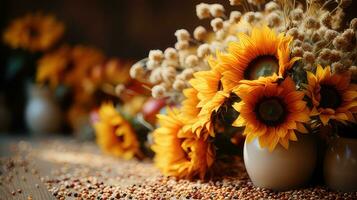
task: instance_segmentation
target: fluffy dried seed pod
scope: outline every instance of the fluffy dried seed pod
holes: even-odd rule
[[[313,71],[313,65],[308,63],[306,64],[305,64],[303,68],[305,69],[303,70],[309,71]]]
[[[229,0],[231,6],[241,5],[239,4],[241,4],[241,0]]]
[[[196,55],[190,55],[188,56],[187,56],[185,60],[185,64],[190,67],[194,67],[198,65],[198,59]]]
[[[310,43],[304,42],[301,47],[302,47],[304,51],[312,51],[313,49],[313,47]]]
[[[268,2],[265,6],[265,11],[269,13],[273,12],[273,11],[281,9],[280,8],[280,6],[275,2],[272,1]]]
[[[148,58],[149,58],[149,60],[159,63],[163,60],[164,56],[162,51],[160,50],[150,50]]]
[[[332,16],[331,23],[331,28],[335,30],[338,30],[341,26],[343,19],[345,15],[345,14],[342,8],[338,7],[335,12],[336,13]]]
[[[310,16],[308,16],[305,21],[304,26],[306,29],[317,29],[321,26],[319,26],[319,22],[314,18]]]
[[[205,56],[210,54],[211,52],[210,47],[209,45],[205,43],[205,44],[200,45],[197,49],[197,56],[201,58],[205,57]]]
[[[260,12],[255,12],[254,15],[255,20],[257,21],[261,21],[263,18],[264,17],[262,13]]]
[[[265,3],[265,0],[248,0],[248,3],[252,4],[256,6],[257,6],[261,5]]]
[[[304,32],[299,31],[298,36],[296,39],[303,41],[304,41],[305,37],[305,36]]]
[[[357,29],[357,18],[355,18],[351,20],[350,24],[350,28],[354,30],[355,32]]]
[[[162,62],[161,65],[163,67],[172,67],[176,68],[179,67],[179,61],[177,57],[177,60],[167,60],[167,59]]]
[[[341,36],[337,36],[333,41],[333,46],[337,49],[342,49],[348,46],[348,42],[345,38]]]
[[[268,13],[267,19],[269,27],[275,27],[279,26],[281,22],[281,18],[277,13],[273,12],[269,14]]]
[[[314,47],[313,51],[316,52],[320,51],[322,48],[326,46],[328,42],[324,40],[321,40],[315,43],[314,44],[313,49]]]
[[[356,82],[357,78],[357,66],[351,66],[349,69],[350,73],[351,71],[351,76],[352,80],[355,80]]]
[[[217,50],[223,50],[224,48],[223,44],[219,42],[215,41],[214,41],[210,44],[211,52],[215,52]]]
[[[238,23],[240,20],[242,16],[242,13],[238,11],[233,11],[230,13],[229,22],[232,23]]]
[[[294,47],[292,50],[292,55],[295,57],[302,57],[304,52],[303,53],[303,49],[300,47]]]
[[[155,85],[152,89],[152,96],[155,98],[161,98],[165,96],[166,92],[166,90],[164,86],[160,85]]]
[[[178,59],[178,55],[177,50],[171,47],[169,48],[168,48],[164,51],[164,55],[165,59],[169,60],[170,61],[177,61]]]
[[[299,26],[301,23],[300,22],[291,20],[292,21],[288,21],[288,27],[299,27]]]
[[[124,90],[125,90],[125,86],[122,84],[118,84],[115,88],[115,94],[119,97],[122,95]]]
[[[247,23],[251,23],[255,20],[255,16],[254,12],[249,12],[245,13],[244,17],[245,21],[249,22]]]
[[[352,41],[355,37],[356,36],[354,30],[352,29],[347,29],[340,35],[348,41],[348,43],[352,42]]]
[[[159,83],[163,80],[162,77],[162,69],[160,68],[154,68],[156,69],[152,70],[150,75],[149,78],[150,83],[155,84]]]
[[[180,78],[183,80],[187,81],[191,79],[193,77],[194,71],[192,68],[188,68],[184,70],[183,70],[180,75]]]
[[[349,59],[342,59],[341,61],[344,66],[344,68],[348,68],[347,69],[351,66],[353,65],[353,60]]]
[[[189,46],[189,42],[187,41],[177,41],[179,42],[175,43],[175,48],[178,50],[183,50],[188,48]]]
[[[302,45],[302,41],[298,40],[294,40],[293,43],[293,47],[301,47]]]
[[[176,36],[178,41],[188,41],[190,38],[190,33],[185,29],[180,29],[175,32],[175,36]]]
[[[291,18],[296,21],[300,21],[302,20],[304,15],[304,11],[300,8],[295,8],[297,9],[292,10],[290,14]]]
[[[324,36],[327,30],[330,30],[326,28],[327,27],[321,26],[317,31],[317,32],[321,37],[325,37]]]
[[[141,80],[144,76],[146,72],[145,69],[144,64],[140,61],[138,62],[131,67],[129,73],[132,78],[135,79]]]
[[[326,30],[326,31],[324,35],[324,39],[328,41],[332,41],[333,40],[337,37],[339,33],[337,31],[330,29]]]
[[[176,69],[172,67],[164,67],[166,68],[162,68],[162,76],[164,81],[167,82],[172,83],[174,81],[177,74]]]
[[[303,60],[307,63],[311,63],[311,64],[315,62],[315,55],[311,52],[304,52],[303,55]]]
[[[220,29],[222,30],[219,30],[215,32],[216,38],[217,40],[221,40],[220,41],[224,39],[226,35],[226,31],[224,29]]]
[[[223,20],[220,18],[214,18],[210,23],[213,29],[214,32],[215,30],[215,32],[222,29],[223,27]]]
[[[193,33],[194,37],[194,39],[198,40],[199,41],[205,40],[203,39],[205,38],[207,34],[207,30],[202,26],[197,26],[199,27],[196,27]]]
[[[176,79],[173,84],[173,88],[178,91],[181,91],[186,88],[186,84],[185,81],[184,81],[180,79]]]
[[[343,55],[341,51],[335,50],[331,50],[330,59],[332,62],[336,62],[340,60],[341,60],[342,55]]]
[[[296,39],[297,38],[299,37],[299,33],[298,29],[294,27],[295,28],[292,28],[287,31],[287,35],[289,35]]]
[[[337,73],[339,73],[345,71],[344,68],[343,64],[339,62],[335,62],[331,64],[332,72]]]
[[[331,50],[327,48],[324,48],[324,50],[323,48],[319,54],[319,57],[323,60],[330,60],[331,56]]]
[[[311,39],[314,43],[319,41],[323,38],[316,32],[314,32],[311,37]]]
[[[148,70],[152,70],[160,66],[157,61],[156,63],[154,60],[148,60],[146,64],[146,66]]]
[[[322,20],[320,20],[323,25],[329,28],[331,28],[331,22],[332,18],[331,17],[330,12],[326,12],[322,14],[321,19]]]
[[[210,11],[210,5],[205,3],[201,3],[197,5],[196,6],[196,14],[199,19],[203,19],[212,17],[211,16]]]
[[[224,5],[218,4],[214,4],[210,5],[210,6],[209,10],[212,16],[217,18],[219,17],[223,17],[224,15],[225,10],[223,6]]]

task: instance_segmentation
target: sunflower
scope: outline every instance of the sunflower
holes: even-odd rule
[[[62,72],[64,72],[67,67],[70,58],[71,52],[71,50],[69,46],[63,46],[60,48],[52,52],[45,54],[38,62],[37,72],[36,77],[36,81],[41,84],[49,84],[50,87],[53,88],[57,87],[63,80]]]
[[[229,44],[227,53],[217,53],[215,63],[217,70],[223,74],[222,81],[223,87],[230,90],[238,86],[241,80],[255,80],[261,77],[267,77],[272,75],[275,73],[281,76],[285,76],[286,72],[290,69],[295,61],[300,58],[295,57],[290,59],[289,43],[292,41],[292,37],[286,36],[282,33],[278,35],[271,29],[267,27],[263,27],[261,28],[253,28],[250,36],[243,33],[238,33],[238,42],[232,42]]]
[[[107,153],[126,159],[130,159],[135,156],[140,154],[139,145],[137,138],[133,129],[129,123],[117,112],[114,106],[110,103],[106,103],[101,106],[99,110],[99,119],[94,125],[96,135],[96,139],[97,143],[102,150]]]
[[[36,14],[29,14],[22,17],[14,20],[5,31],[3,35],[3,39],[6,44],[15,49],[20,48],[34,52],[35,51],[44,51],[50,48],[60,39],[64,32],[64,26],[61,22],[57,21],[54,17],[50,15]]]
[[[206,129],[211,136],[215,135],[214,131],[214,127],[212,118],[212,114],[218,111],[218,110],[228,97],[230,92],[223,87],[221,80],[222,76],[220,72],[215,68],[216,64],[214,60],[210,59],[210,65],[212,69],[208,71],[202,71],[194,73],[194,78],[190,80],[190,83],[197,92],[197,97],[199,101],[196,106],[196,107],[200,109],[195,122],[192,127],[193,128],[193,132],[200,133],[199,129]]]
[[[271,79],[261,77],[258,82],[263,83],[265,79],[265,84],[248,85],[242,84],[237,91],[237,95],[242,99],[239,103],[234,104],[233,106],[240,114],[238,118],[234,121],[233,126],[245,127],[243,135],[246,135],[247,142],[250,142],[258,136],[260,146],[269,148],[270,152],[274,149],[279,142],[283,147],[287,149],[289,145],[289,140],[297,141],[295,130],[296,130],[302,133],[307,133],[307,131],[303,124],[304,123],[309,121],[309,111],[303,98],[304,98],[304,92],[296,91],[295,84],[290,77],[279,83],[277,82],[271,82]]]
[[[181,178],[190,178],[198,176],[202,179],[213,163],[214,159],[213,147],[208,141],[201,138],[197,138],[195,134],[190,131],[183,131],[182,128],[184,125],[179,116],[180,114],[178,109],[173,108],[172,110],[168,109],[168,115],[158,115],[158,118],[160,127],[153,132],[154,143],[151,149],[155,152],[155,156],[154,160],[157,167],[167,176],[173,176]]]
[[[181,120],[186,124],[190,124],[194,123],[197,119],[197,117],[201,109],[198,107],[197,106],[200,100],[199,100],[197,96],[198,92],[196,89],[192,88],[188,88],[183,90],[183,93],[185,97],[185,100],[183,100],[181,110],[180,116],[181,114]]]
[[[350,83],[351,77],[350,72],[346,72],[339,74],[332,74],[329,66],[324,68],[321,66],[317,66],[316,74],[307,71],[308,85],[305,85],[306,89],[305,94],[311,99],[313,108],[312,107],[311,114],[313,116],[319,116],[320,119],[323,125],[327,125],[330,120],[334,120],[345,123],[346,121],[355,122],[353,114],[357,114],[357,85]]]
[[[86,83],[82,80],[86,80],[90,77],[91,69],[95,66],[103,63],[105,59],[105,57],[102,53],[102,52],[95,48],[84,46],[79,45],[74,47],[73,46],[71,53],[71,58],[68,64],[64,77],[64,83],[69,86],[80,88],[81,90]]]

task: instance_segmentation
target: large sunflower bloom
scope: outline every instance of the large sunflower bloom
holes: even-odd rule
[[[101,106],[99,110],[99,119],[94,125],[96,135],[96,139],[97,143],[102,150],[107,153],[126,159],[130,159],[135,156],[140,154],[139,145],[137,138],[133,129],[129,123],[119,114],[111,103],[106,103]]]
[[[242,84],[237,91],[237,95],[242,99],[241,102],[234,104],[233,106],[240,114],[232,126],[245,127],[243,135],[246,135],[247,143],[258,137],[259,143],[261,147],[267,147],[271,152],[279,142],[284,148],[288,148],[290,140],[296,141],[297,139],[295,132],[296,130],[302,133],[307,133],[307,131],[303,124],[304,123],[309,121],[309,111],[304,100],[303,102],[304,92],[296,91],[295,84],[290,77],[289,77],[279,84],[276,82],[271,82],[271,79],[261,78],[260,81],[266,80],[265,84],[251,86],[249,85]]]
[[[310,73],[312,72],[307,72],[308,84],[306,87],[306,95],[311,99],[313,107],[311,113],[312,116],[319,116],[320,119],[323,125],[327,125],[330,120],[334,120],[342,122],[348,121],[353,122],[355,121],[353,114],[357,114],[357,85],[350,83],[351,77],[350,73],[346,72],[341,74],[332,74],[329,66],[323,69],[322,66],[317,66],[316,74]]]
[[[167,115],[158,115],[158,121],[160,126],[153,133],[154,145],[153,143],[152,149],[155,153],[155,159],[154,157],[155,164],[166,176],[173,176],[181,178],[191,178],[197,176],[203,179],[207,171],[213,163],[214,159],[213,147],[208,141],[201,138],[197,138],[195,134],[189,131],[183,131],[182,128],[184,125],[179,116],[179,112],[177,109],[169,110]]]
[[[292,37],[286,36],[282,33],[278,35],[271,29],[267,27],[260,28],[253,28],[250,36],[243,33],[238,33],[238,42],[233,42],[228,45],[228,53],[217,53],[216,60],[217,69],[223,74],[222,81],[223,87],[230,90],[238,86],[241,80],[255,80],[261,77],[267,77],[272,75],[275,73],[281,76],[285,76],[286,71],[290,69],[295,61],[300,58],[295,57],[290,59],[290,53],[289,44],[292,40]]]
[[[6,44],[15,49],[20,48],[31,51],[44,51],[52,47],[60,38],[63,34],[64,30],[64,25],[56,20],[55,17],[49,15],[35,14],[29,14],[25,16],[14,20],[10,25],[5,31],[3,35],[3,39]]]

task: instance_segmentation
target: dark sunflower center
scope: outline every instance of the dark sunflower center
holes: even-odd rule
[[[123,143],[125,139],[124,136],[125,135],[119,135],[121,136],[117,136],[117,140],[122,143]]]
[[[272,98],[266,98],[257,103],[255,110],[258,120],[259,120],[263,123],[269,126],[274,126],[279,124],[283,122],[285,118],[286,114],[285,104],[279,99],[274,97],[270,97]]]
[[[31,25],[28,27],[28,31],[30,38],[34,38],[38,37],[39,33],[37,28],[33,25]]]
[[[219,91],[223,89],[223,86],[221,81],[220,80],[218,81],[217,90]]]
[[[342,101],[342,100],[341,96],[336,88],[330,85],[321,85],[320,94],[321,97],[319,107],[326,108],[333,108],[333,109],[337,108],[341,105]]]
[[[273,74],[278,72],[279,67],[279,63],[276,57],[272,55],[263,55],[257,57],[250,62],[244,74],[244,78],[248,80],[255,80],[259,78],[260,77],[265,77],[273,75]]]

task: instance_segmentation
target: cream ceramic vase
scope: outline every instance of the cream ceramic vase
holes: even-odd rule
[[[337,191],[350,192],[357,192],[357,139],[339,137],[332,140],[326,152],[324,162],[324,177],[326,185],[332,189]]]
[[[317,153],[316,141],[313,135],[303,135],[299,134],[297,142],[291,141],[290,142],[288,151],[278,144],[276,148],[270,153],[268,149],[260,147],[258,139],[256,139],[250,143],[245,142],[244,147],[244,160],[247,173],[255,186],[281,191],[297,188],[303,185],[309,181],[316,167]]]
[[[61,113],[60,109],[58,105],[53,97],[52,93],[46,88],[35,86],[28,86],[28,99],[25,112],[25,118],[27,126],[32,133],[37,135],[42,134],[40,135],[58,132],[61,125]]]

